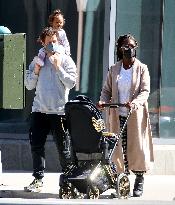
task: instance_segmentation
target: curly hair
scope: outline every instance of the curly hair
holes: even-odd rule
[[[64,21],[63,20],[63,24],[64,26],[65,22],[64,16],[61,10],[59,9],[54,10],[53,12],[49,17],[48,22],[50,26],[52,26],[54,18],[57,18],[60,14],[62,16]]]
[[[138,47],[138,43],[134,37],[134,36],[129,33],[127,34],[126,34],[119,36],[119,37],[116,42],[116,47],[117,53],[116,51],[117,57],[117,61],[121,60],[122,58],[123,60],[123,53],[121,51],[121,49],[120,49],[123,44],[125,40],[126,39],[130,39],[134,41],[135,42],[135,46]]]
[[[43,43],[45,40],[46,36],[52,36],[58,33],[57,32],[57,31],[51,27],[47,27],[43,29],[42,32],[39,37],[37,41],[41,43]]]

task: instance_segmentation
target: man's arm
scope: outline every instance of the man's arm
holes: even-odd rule
[[[74,62],[70,56],[64,55],[62,59],[60,59],[59,53],[54,62],[54,66],[55,66],[57,72],[56,72],[59,78],[65,86],[66,87],[70,89],[71,89],[75,86],[76,82],[77,74],[76,70],[76,66]]]

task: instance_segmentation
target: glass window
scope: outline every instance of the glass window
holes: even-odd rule
[[[79,77],[79,83],[76,88],[79,92],[87,95],[91,97],[95,101],[97,101],[99,97],[99,93],[101,89],[102,76],[103,70],[103,59],[104,33],[104,20],[105,4],[104,0],[87,0],[85,8],[83,14],[81,14],[81,9],[79,9],[79,21],[78,34],[79,36],[78,40],[77,53],[77,63],[78,71],[80,68]]]
[[[161,0],[154,1],[150,0],[133,0],[132,2],[129,0],[118,0],[116,6],[116,35],[117,37],[124,34],[130,33],[134,35],[138,42],[139,46],[137,50],[137,58],[141,60],[144,63],[148,65],[149,70],[151,78],[151,91],[149,101],[151,121],[153,133],[154,138],[159,136],[159,112],[160,96],[159,98],[160,92],[160,72],[161,68],[160,64],[161,60],[161,26],[162,4]]]
[[[174,55],[175,45],[175,26],[174,22],[175,16],[174,9],[175,11],[175,2],[174,0],[170,0],[168,1],[164,1],[163,25],[163,33],[162,54],[162,61],[161,74],[160,105],[160,137],[163,138],[174,138],[175,128],[175,76],[174,71],[175,59]]]

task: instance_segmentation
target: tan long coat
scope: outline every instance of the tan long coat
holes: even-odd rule
[[[128,121],[127,126],[127,134],[128,132],[127,141],[127,154],[129,166],[129,170],[142,171],[147,171],[150,167],[152,161],[153,163],[153,150],[152,137],[148,109],[148,105],[147,101],[149,96],[150,88],[150,78],[148,69],[147,65],[143,64],[136,58],[133,67],[132,82],[131,87],[130,100],[137,105],[137,110],[133,111]],[[106,102],[119,103],[118,94],[118,80],[122,63],[122,61],[119,61],[109,69],[106,80],[102,90],[100,100]],[[119,115],[117,107],[116,109],[110,109],[108,119],[109,127],[110,131],[118,134],[120,130],[119,125]],[[117,165],[119,172],[123,170],[123,161],[121,143],[121,139],[119,143],[114,152],[113,156],[113,160]]]

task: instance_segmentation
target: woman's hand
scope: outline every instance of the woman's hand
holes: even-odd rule
[[[137,108],[138,108],[136,104],[131,102],[127,102],[126,104],[125,102],[126,107],[133,110],[137,110]]]
[[[105,102],[103,101],[99,101],[96,105],[96,107],[100,110],[104,110],[103,104],[105,104]]]

